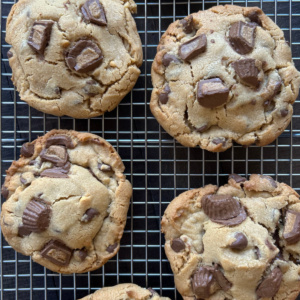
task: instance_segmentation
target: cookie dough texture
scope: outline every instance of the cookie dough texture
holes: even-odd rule
[[[202,148],[215,152],[224,151],[232,146],[233,141],[243,145],[255,144],[262,146],[269,144],[277,138],[289,124],[293,113],[293,104],[298,95],[300,82],[299,72],[295,69],[292,59],[291,50],[284,38],[284,34],[276,24],[257,7],[241,7],[230,5],[212,7],[207,10],[194,13],[183,20],[178,20],[170,25],[162,37],[157,48],[157,53],[152,66],[152,80],[154,88],[152,94],[150,105],[152,113],[165,130],[184,146],[193,147],[198,145]],[[220,80],[221,85],[212,85],[208,91],[202,90],[207,97],[203,98],[198,88],[207,79]],[[199,37],[188,45],[184,43],[192,40],[195,36]],[[218,94],[212,89],[219,90]],[[209,97],[210,90],[213,95]]]
[[[229,178],[228,184],[220,187],[210,185],[182,193],[170,203],[165,212],[162,221],[162,231],[165,235],[165,251],[174,274],[176,287],[185,300],[204,299],[211,299],[218,300],[233,299],[237,300],[244,299],[251,300],[262,299],[291,300],[296,298],[300,290],[300,229],[299,225],[300,209],[299,195],[290,187],[285,184],[274,181],[271,177],[259,175],[251,175],[249,181],[236,175]],[[237,225],[230,225],[227,214],[231,214],[234,206],[226,205],[227,209],[219,210],[212,207],[208,211],[207,200],[213,198],[218,199],[234,199],[247,214],[245,219],[239,221]],[[224,215],[223,221],[211,221],[214,214]],[[207,297],[195,296],[194,290],[200,293],[206,292]],[[288,231],[293,232],[294,241],[289,240]],[[210,275],[205,278],[205,272]],[[295,221],[294,215],[298,216]]]
[[[31,256],[34,261],[56,272],[65,273],[79,273],[91,271],[100,267],[118,252],[126,220],[132,189],[131,184],[124,178],[124,166],[118,154],[108,142],[94,134],[63,130],[53,130],[32,142],[23,145],[20,159],[13,162],[9,169],[2,189],[2,195],[7,199],[2,206],[1,219],[1,229],[6,240],[15,250],[25,255]]]
[[[71,0],[20,0],[12,9],[8,17],[6,31],[6,41],[13,46],[8,53],[9,61],[13,73],[12,80],[20,94],[21,99],[25,101],[31,106],[43,112],[59,116],[66,115],[76,118],[88,118],[101,115],[114,109],[135,84],[140,73],[139,67],[142,63],[142,48],[135,22],[131,14],[136,12],[136,5],[133,0]],[[84,65],[88,60],[100,61],[87,70],[83,67],[77,71],[65,60],[78,41],[92,41],[94,45],[86,45],[86,49],[77,61]],[[32,30],[36,28],[35,38],[43,37],[42,28],[33,26],[39,21],[51,22],[50,34],[46,42],[45,49],[39,52],[28,44]],[[86,7],[94,14],[95,18],[89,18],[86,12]],[[97,10],[99,3],[101,9]]]
[[[121,284],[111,287],[106,287],[99,290],[94,293],[83,298],[80,300],[98,300],[102,299],[113,300],[151,300],[171,300],[165,297],[161,297],[155,292],[151,289],[145,289],[138,286],[134,284]]]

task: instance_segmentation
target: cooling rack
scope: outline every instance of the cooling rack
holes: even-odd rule
[[[1,185],[4,181],[5,171],[19,155],[21,145],[54,128],[73,129],[80,131],[88,131],[99,135],[106,139],[117,149],[125,164],[127,177],[133,185],[133,195],[128,214],[127,222],[119,253],[100,269],[85,274],[61,275],[48,270],[35,263],[29,258],[15,252],[1,236],[0,244],[1,276],[0,287],[0,296],[2,300],[19,299],[62,299],[66,300],[80,298],[104,286],[111,286],[119,283],[132,282],[144,287],[152,287],[160,293],[173,299],[181,299],[174,286],[173,275],[163,249],[164,239],[160,231],[160,219],[169,202],[176,196],[187,189],[196,188],[208,183],[221,185],[227,182],[228,174],[235,172],[247,177],[250,173],[263,173],[292,186],[300,193],[300,103],[296,100],[292,123],[275,142],[262,148],[253,146],[247,148],[237,145],[223,153],[210,153],[198,148],[190,149],[182,146],[173,140],[158,124],[150,112],[149,104],[152,87],[150,72],[152,63],[160,37],[171,22],[201,9],[207,9],[217,4],[234,4],[244,6],[258,6],[281,27],[292,48],[293,60],[300,70],[300,1],[283,0],[278,1],[192,1],[152,0],[154,1],[137,1],[138,11],[135,18],[143,45],[144,61],[138,81],[134,89],[121,103],[118,108],[102,117],[85,120],[77,120],[67,117],[56,117],[36,111],[20,100],[10,80],[11,72],[7,57],[8,46],[5,41],[5,23],[13,1],[1,1],[1,148]]]

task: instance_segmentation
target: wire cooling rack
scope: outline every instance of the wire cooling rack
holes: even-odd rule
[[[149,102],[152,88],[150,72],[152,63],[160,37],[171,22],[192,12],[209,8],[217,4],[235,4],[243,6],[258,6],[280,26],[291,46],[295,64],[300,70],[300,1],[203,1],[191,1],[154,0],[150,1],[137,1],[138,13],[134,16],[143,43],[144,61],[141,74],[135,87],[116,109],[102,117],[85,120],[77,120],[67,117],[58,118],[38,112],[20,100],[10,80],[11,72],[7,58],[8,45],[4,42],[7,16],[14,2],[10,1],[1,1],[1,168],[1,185],[4,181],[5,171],[19,155],[21,145],[54,128],[73,129],[80,131],[89,131],[105,138],[115,147],[121,156],[126,167],[126,174],[133,186],[133,196],[129,210],[127,222],[119,253],[102,267],[96,271],[83,274],[63,275],[52,272],[31,261],[30,258],[16,253],[1,236],[1,277],[0,296],[2,300],[23,299],[78,299],[104,286],[111,286],[119,283],[132,282],[144,287],[151,287],[172,299],[182,299],[174,287],[173,275],[163,250],[164,240],[160,230],[160,219],[169,202],[177,195],[188,189],[200,187],[205,184],[225,184],[229,174],[234,172],[246,176],[252,173],[262,173],[273,177],[292,186],[300,192],[300,101],[295,102],[293,120],[287,130],[272,144],[262,148],[253,146],[247,148],[237,145],[223,153],[210,153],[199,148],[191,149],[184,147],[177,143],[161,129],[149,110]]]

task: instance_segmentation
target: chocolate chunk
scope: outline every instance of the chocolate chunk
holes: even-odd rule
[[[4,185],[3,183],[1,190],[1,194],[3,197],[3,198],[7,199],[9,194],[9,191]]]
[[[274,243],[272,243],[267,239],[266,239],[265,243],[268,248],[272,251],[275,251],[277,248],[272,244]]]
[[[207,44],[207,39],[205,34],[202,34],[182,44],[179,48],[179,57],[185,61],[190,60],[194,58],[198,55],[204,52],[205,52]]]
[[[256,291],[257,296],[263,298],[271,298],[275,296],[278,291],[279,290],[282,279],[283,274],[280,268],[274,268],[272,272],[265,277],[258,287]]]
[[[108,246],[106,250],[107,252],[112,253],[113,253],[116,248],[117,248],[118,244],[119,243],[114,243],[116,244],[110,245]]]
[[[13,57],[13,52],[9,50],[7,53],[8,60],[9,59]]]
[[[226,292],[227,291],[232,287],[232,285],[227,279],[223,273],[221,271],[217,265],[217,267],[213,273],[215,279],[222,289],[223,290]]]
[[[259,70],[255,65],[255,59],[241,59],[237,61],[236,61],[232,64],[235,71],[242,81],[254,87],[258,87],[260,82],[258,79]]]
[[[165,67],[167,67],[171,64],[170,63],[174,62],[172,63],[180,63],[180,60],[174,55],[167,53],[163,56],[162,62]]]
[[[247,237],[242,233],[241,232],[237,232],[234,237],[235,237],[236,240],[229,246],[231,249],[238,250],[243,250],[247,247],[248,243]]]
[[[282,82],[278,80],[276,80],[270,79],[267,84],[264,92],[263,95],[265,94],[267,96],[265,96],[267,100],[268,101],[270,102],[276,95],[280,93],[282,85]]]
[[[231,196],[226,195],[209,194],[211,195],[206,195],[202,197],[201,201],[203,210],[208,217],[214,222],[225,225],[230,226],[237,225],[241,223],[245,220],[247,216],[244,207],[240,203],[240,202]]]
[[[175,238],[177,239],[173,239],[171,243],[171,247],[173,250],[174,251],[178,253],[179,251],[180,253],[180,251],[185,249],[185,244],[183,240],[179,238]]]
[[[260,19],[259,15],[257,11],[251,11],[247,16],[250,20],[250,21],[255,23],[259,25],[260,26],[262,26],[262,23]]]
[[[40,154],[42,161],[47,161],[51,162],[56,165],[56,166],[61,167],[65,165],[68,159],[68,156],[66,148],[63,146],[55,145],[51,145],[49,148],[45,149],[44,148]]]
[[[256,245],[254,248],[254,252],[257,260],[259,260],[261,258],[261,254],[260,250]]]
[[[228,99],[229,91],[229,89],[225,86],[220,78],[212,78],[214,79],[201,80],[199,81],[197,89],[197,99],[200,105],[207,108],[215,108],[224,104],[225,104]]]
[[[51,214],[51,208],[44,202],[39,199],[35,198],[34,197],[27,205],[23,213],[22,220],[23,226],[24,228],[33,232],[39,233],[44,231],[49,227]]]
[[[87,0],[83,6],[81,7],[81,11],[85,20],[87,21],[101,26],[106,25],[107,25],[106,15],[103,7],[99,2],[99,0]]]
[[[150,290],[151,296],[151,297],[155,296],[159,296],[159,295],[156,291],[151,288],[148,288],[149,292]]]
[[[27,185],[28,183],[26,179],[21,176],[23,175],[20,175],[20,181],[23,185]]]
[[[18,236],[23,238],[24,237],[30,235],[31,232],[33,232],[26,227],[27,226],[21,225],[18,227]]]
[[[82,216],[81,221],[86,223],[91,221],[94,217],[99,215],[99,211],[93,208],[88,208],[90,209],[86,210],[85,214]]]
[[[84,73],[92,71],[100,65],[103,59],[103,56],[101,50],[95,42],[88,40],[78,40],[74,46],[70,48],[65,57],[67,65],[71,69],[81,73]]]
[[[69,264],[72,254],[72,250],[63,243],[60,241],[56,240],[52,240],[44,246],[40,253],[42,257],[43,257],[47,259],[51,262],[57,265],[62,266],[66,266]]]
[[[52,29],[54,22],[50,20],[44,20],[40,21],[35,21],[31,30],[31,32],[28,39],[28,45],[34,49],[34,50],[40,54],[44,54],[44,51],[50,39],[50,37]]]
[[[288,115],[289,111],[287,109],[284,109],[280,110],[280,113],[282,117],[286,117]]]
[[[252,51],[254,47],[254,36],[256,27],[254,27],[241,21],[240,21],[233,23],[230,28],[229,33],[229,39],[231,47],[238,53],[241,54],[246,54]]]
[[[233,179],[236,183],[241,183],[246,181],[247,179],[237,174],[231,174],[230,176],[229,174],[229,179]]]
[[[167,84],[164,89],[163,92],[162,91],[159,95],[159,100],[161,104],[166,104],[168,102],[169,96],[169,95],[171,92],[169,85]]]
[[[189,15],[189,16],[179,22],[182,26],[183,30],[186,34],[189,34],[193,32],[194,30],[193,20],[193,16],[191,15]]]
[[[40,173],[41,178],[42,177],[57,178],[66,178],[70,177],[66,174],[66,171],[62,168],[52,168],[50,169],[46,169]]]
[[[300,239],[300,213],[292,210],[288,210],[286,213],[285,222],[283,233],[283,238],[286,240],[287,244],[293,244],[297,243]]]
[[[271,177],[266,175],[261,175],[259,176],[263,179],[267,179],[271,185],[275,188],[277,188],[277,184],[275,180]]]
[[[101,89],[99,83],[94,80],[88,80],[86,83],[86,84],[83,89],[83,90],[87,95],[92,96],[98,95],[101,91]]]
[[[208,128],[208,125],[206,124],[204,125],[196,128],[195,126],[195,130],[200,133],[201,133],[205,132]]]
[[[111,166],[103,163],[99,163],[98,166],[99,170],[101,170],[103,172],[111,172],[113,170]]]
[[[27,157],[31,157],[34,153],[34,148],[35,148],[34,144],[28,143],[24,143],[26,144],[23,144],[20,152],[22,156]]]
[[[222,144],[222,146],[225,146],[226,144],[226,140],[222,138],[214,138],[212,141],[213,144],[217,145]]]
[[[80,249],[82,250],[79,250],[78,254],[81,261],[84,261],[87,256],[87,251],[84,249]]]
[[[72,137],[70,137],[66,135],[56,135],[49,137],[46,142],[46,148],[48,148],[52,145],[59,145],[64,146],[69,149],[74,149],[75,147],[75,146],[71,138]]]
[[[191,280],[193,293],[194,293],[197,298],[205,299],[209,297],[211,295],[211,291],[210,287],[215,281],[213,274],[213,269],[214,268],[201,266],[194,275],[193,275]]]

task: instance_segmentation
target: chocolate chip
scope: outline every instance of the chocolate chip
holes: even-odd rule
[[[51,214],[51,208],[44,202],[40,199],[36,198],[33,198],[27,205],[23,213],[22,220],[23,226],[28,230],[39,233],[44,231],[49,227]]]
[[[34,148],[35,148],[34,144],[28,143],[24,143],[26,144],[23,144],[20,152],[22,156],[27,157],[31,157],[34,153]]]
[[[167,67],[171,64],[169,63],[180,63],[180,60],[174,55],[167,53],[163,56],[162,62],[165,67]]]
[[[227,102],[229,93],[229,89],[225,86],[220,78],[211,78],[213,79],[201,80],[198,82],[197,93],[197,99],[200,105],[207,108],[215,108],[224,104]]]
[[[201,133],[205,132],[208,128],[208,125],[206,124],[204,125],[199,127],[195,127],[195,130],[200,133]]]
[[[194,30],[193,20],[193,16],[191,15],[189,15],[189,16],[179,22],[181,25],[183,29],[183,31],[187,34],[189,34],[193,32]]]
[[[92,96],[98,95],[101,91],[101,89],[99,83],[94,80],[91,80],[87,81],[85,86],[84,86],[83,90],[87,95]]]
[[[257,261],[258,260],[261,258],[261,254],[260,250],[256,245],[254,248],[254,253],[256,257]]]
[[[159,100],[161,104],[166,104],[168,102],[169,96],[169,95],[171,92],[169,85],[167,84],[164,88],[163,93],[162,91],[159,95]]]
[[[247,237],[242,233],[241,232],[237,232],[234,237],[236,240],[230,245],[228,246],[232,249],[237,250],[243,250],[247,247],[248,243]]]
[[[7,53],[8,60],[9,59],[13,57],[13,52],[9,50]]]
[[[67,178],[69,177],[62,168],[50,168],[52,169],[47,169],[41,172],[40,176],[42,177],[57,178]]]
[[[99,170],[101,170],[103,172],[110,172],[112,171],[112,167],[109,165],[103,163],[99,163],[98,166]]]
[[[260,82],[258,79],[259,70],[256,66],[255,63],[255,59],[249,59],[251,58],[247,59],[241,59],[232,63],[233,67],[235,71],[242,81],[254,87],[258,87]]]
[[[246,181],[247,179],[237,174],[234,173],[229,175],[229,179],[233,179],[236,183],[241,183]]]
[[[265,242],[265,243],[268,248],[272,251],[273,251],[277,249],[273,244],[274,243],[271,243],[267,238]]]
[[[101,26],[106,25],[107,25],[107,22],[105,12],[103,7],[99,2],[99,0],[87,0],[83,6],[81,7],[81,11],[85,20],[87,21]]]
[[[89,208],[84,214],[81,219],[81,221],[86,223],[91,221],[94,217],[99,215],[99,211],[93,208]]]
[[[107,252],[112,253],[113,253],[116,248],[117,248],[118,244],[119,243],[114,243],[116,244],[110,245],[108,246],[106,250]]]
[[[255,23],[259,25],[260,26],[262,26],[262,23],[260,19],[259,15],[257,11],[251,11],[247,16],[250,20],[250,21]]]
[[[52,240],[44,246],[40,253],[42,257],[46,258],[47,259],[51,262],[57,265],[62,266],[66,266],[69,264],[72,254],[72,249],[66,246],[63,242],[56,240]]]
[[[44,54],[44,51],[49,41],[52,29],[54,22],[50,20],[43,20],[41,21],[35,21],[31,30],[31,32],[28,39],[28,45],[34,49],[34,50],[40,54]]]
[[[205,34],[202,34],[182,44],[179,48],[179,57],[185,61],[186,61],[190,60],[194,58],[198,55],[202,53],[206,50],[207,43],[207,39]]]
[[[211,288],[210,290],[211,286],[215,281],[215,279],[213,275],[213,268],[211,267],[207,267],[201,266],[197,271],[192,277],[191,281],[192,287],[193,292],[197,298],[205,299],[209,297],[212,293]]]
[[[8,195],[9,195],[9,191],[4,185],[3,183],[1,190],[1,194],[3,197],[3,198],[7,199]]]
[[[69,68],[81,73],[84,73],[92,71],[100,65],[103,59],[103,56],[101,50],[95,42],[88,40],[78,40],[69,50],[66,54],[65,58],[67,64]]]
[[[288,115],[289,111],[287,109],[284,109],[280,110],[280,113],[282,117],[286,117]]]
[[[23,185],[27,185],[28,183],[26,179],[21,176],[23,175],[20,175],[20,181]]]
[[[49,137],[46,142],[46,148],[50,147],[52,145],[59,145],[64,146],[69,149],[74,149],[75,147],[75,146],[71,138],[72,137],[70,137],[66,135],[56,135]]]
[[[56,165],[56,166],[61,167],[66,164],[67,160],[68,160],[68,156],[66,148],[63,146],[55,145],[51,145],[49,148],[45,149],[44,148],[40,154],[42,161],[47,161],[51,162]]]
[[[285,222],[283,233],[283,238],[286,240],[287,244],[293,244],[297,243],[300,239],[300,213],[292,210],[288,210],[286,213]]]
[[[254,99],[252,99],[250,103],[253,105],[257,104],[256,103],[256,100]]]
[[[85,249],[81,249],[80,251],[79,249],[78,255],[81,261],[84,261],[87,256],[87,251]]]
[[[26,226],[22,225],[21,224],[18,228],[18,236],[23,238],[24,237],[30,235],[32,231],[27,228]]]
[[[231,196],[226,195],[209,194],[211,195],[206,195],[202,197],[201,202],[203,210],[208,217],[214,222],[225,225],[230,226],[237,225],[241,223],[245,220],[247,216],[244,207],[240,203],[240,202]]]
[[[151,297],[160,295],[156,292],[156,291],[151,288],[148,288],[149,292],[151,293]]]
[[[174,251],[178,253],[179,251],[180,253],[180,251],[185,249],[185,244],[183,240],[179,238],[175,238],[177,239],[173,239],[171,243],[171,247],[173,250]]]
[[[223,138],[214,138],[212,141],[213,144],[217,145],[222,144],[223,148],[226,144],[226,140]]]
[[[273,99],[278,93],[279,95],[280,89],[281,91],[282,82],[277,80],[270,79],[267,84],[266,88],[267,90],[268,95],[269,93],[268,100]]]
[[[275,296],[278,291],[279,290],[283,275],[282,270],[281,272],[280,268],[274,268],[273,271],[264,278],[258,287],[256,291],[257,296],[263,298],[271,298]]]
[[[254,36],[256,27],[252,26],[241,21],[240,21],[233,23],[230,28],[229,33],[229,39],[231,47],[238,53],[241,54],[246,54],[252,51],[254,47]]]
[[[271,185],[275,188],[277,188],[277,184],[275,180],[271,177],[266,175],[261,175],[259,176],[263,179],[267,179]]]
[[[218,266],[217,266],[213,272],[214,278],[215,278],[217,282],[220,286],[225,292],[229,290],[232,286],[232,285],[227,279]]]

